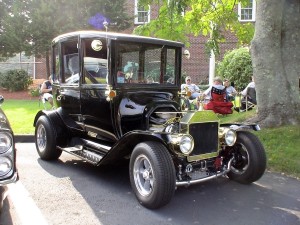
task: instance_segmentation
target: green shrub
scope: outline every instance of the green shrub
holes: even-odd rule
[[[253,70],[251,57],[248,48],[239,48],[226,53],[224,57],[222,62],[218,63],[217,68],[217,75],[223,78],[227,78],[232,82],[234,82],[236,89],[240,90],[244,89],[251,80],[251,76],[253,75]]]
[[[0,86],[9,90],[10,91],[16,91],[27,90],[28,88],[33,82],[32,78],[28,75],[28,73],[24,70],[16,69],[18,70],[10,70],[4,73],[0,74]]]
[[[37,87],[33,88],[30,88],[29,90],[29,94],[33,97],[38,97],[40,94],[40,89]]]

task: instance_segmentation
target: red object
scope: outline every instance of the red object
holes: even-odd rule
[[[212,87],[211,93],[212,99],[206,104],[204,104],[204,109],[208,110],[212,110],[216,113],[223,114],[231,114],[233,113],[232,109],[233,105],[232,102],[230,102],[226,101],[226,96],[225,89],[223,90],[218,89],[214,87]]]

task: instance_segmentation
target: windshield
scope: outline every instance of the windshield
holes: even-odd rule
[[[175,74],[176,50],[175,48],[158,45],[140,43],[120,42],[117,46],[117,58],[116,63],[117,71],[116,75],[118,84],[130,84],[134,85],[143,84],[165,84],[170,85],[174,84],[175,78]]]

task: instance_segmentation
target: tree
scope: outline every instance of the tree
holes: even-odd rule
[[[300,121],[299,75],[300,67],[300,0],[283,0],[277,1],[269,0],[257,1],[257,13],[254,38],[251,44],[251,50],[255,82],[256,83],[258,106],[258,115],[254,120],[267,127],[273,127],[288,124],[299,125]]]
[[[238,1],[234,0],[200,0],[139,0],[139,3],[145,7],[151,4],[157,4],[159,11],[157,18],[153,19],[148,23],[138,27],[134,32],[138,34],[163,38],[185,42],[185,44],[189,45],[187,35],[192,34],[196,36],[202,35],[207,36],[208,40],[206,44],[207,51],[209,54],[212,49],[217,55],[219,52],[219,43],[225,42],[225,32],[234,32],[239,39],[240,44],[249,44],[253,36],[254,28],[251,23],[241,23],[238,21],[238,17],[236,9],[238,2],[249,2],[245,0]]]
[[[134,31],[135,34],[147,36],[157,37],[171,40],[180,41],[187,43],[188,40],[186,36],[188,32],[185,20],[181,13],[185,10],[186,6],[183,1],[176,4],[175,0],[169,2],[165,0],[161,1],[157,1],[139,0],[140,5],[147,9],[149,4],[156,3],[159,11],[157,18],[153,19],[153,17],[150,22],[137,27]]]
[[[132,19],[126,13],[124,6],[125,0],[120,0],[114,4],[109,0],[54,0],[50,1],[44,0],[38,0],[16,1],[7,0],[5,3],[0,0],[1,12],[5,13],[4,17],[1,13],[0,36],[0,41],[1,45],[0,52],[0,56],[9,56],[20,52],[25,51],[27,55],[33,55],[46,57],[48,69],[45,78],[49,77],[49,52],[52,39],[59,34],[76,30],[89,29],[98,29],[89,24],[89,19],[97,13],[101,14],[115,26],[109,26],[109,30],[119,31],[128,28],[130,24],[128,20]]]
[[[0,48],[0,56],[5,58],[6,57],[10,57],[26,48],[26,42],[25,33],[23,32],[26,28],[28,24],[28,19],[26,15],[28,4],[25,2],[18,2],[18,4],[13,1],[0,1],[0,43],[1,43]]]
[[[255,81],[257,88],[258,111],[257,116],[252,121],[257,122],[261,125],[267,127],[272,127],[290,124],[294,124],[299,125],[300,121],[299,75],[300,67],[300,4],[299,0],[257,0],[257,13],[255,27],[255,36],[251,43],[251,54]],[[242,42],[249,43],[249,38],[252,39],[250,24],[239,25],[235,11],[235,7],[238,2],[247,3],[247,1],[223,0],[159,0],[164,5],[172,3],[177,11],[171,7],[167,8],[173,12],[160,11],[157,21],[152,21],[143,28],[139,28],[136,32],[158,36],[162,33],[169,34],[170,39],[175,40],[179,40],[179,36],[174,36],[177,32],[171,31],[177,26],[163,26],[165,20],[173,13],[177,15],[182,8],[186,10],[184,16],[176,23],[184,23],[177,28],[183,27],[182,31],[186,35],[192,32],[195,35],[202,34],[206,36],[210,34],[207,45],[208,49],[212,49],[218,53],[218,44],[223,41],[222,32],[226,30],[234,31]],[[140,0],[141,3],[145,5],[157,2],[154,0]],[[156,29],[162,29],[159,33]]]

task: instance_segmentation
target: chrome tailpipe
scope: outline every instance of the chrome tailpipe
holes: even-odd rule
[[[190,185],[199,183],[214,179],[218,177],[226,175],[230,170],[232,162],[233,162],[234,158],[232,157],[229,161],[227,166],[226,169],[219,173],[206,177],[198,179],[186,181],[176,181],[176,186],[188,186]]]

